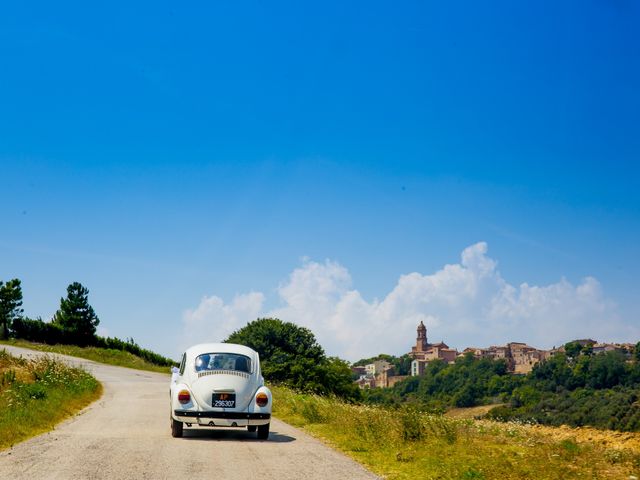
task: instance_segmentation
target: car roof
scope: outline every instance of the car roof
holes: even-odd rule
[[[257,355],[255,351],[247,346],[229,343],[204,343],[202,344],[194,345],[186,350],[186,354],[188,358],[193,358],[199,355],[207,353],[233,353],[247,356],[254,359]]]

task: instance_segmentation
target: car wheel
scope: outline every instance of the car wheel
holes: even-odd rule
[[[249,432],[256,432],[257,428],[257,426],[255,425],[249,425],[247,428]]]
[[[183,435],[183,423],[175,420],[171,418],[171,423],[172,437],[177,438],[181,438]]]
[[[267,439],[269,435],[270,425],[270,423],[268,423],[264,425],[259,425],[257,428],[257,438],[263,440]]]

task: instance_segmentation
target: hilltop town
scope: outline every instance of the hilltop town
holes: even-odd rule
[[[358,377],[355,381],[360,388],[388,388],[409,377],[423,375],[426,367],[431,362],[437,360],[447,363],[454,363],[458,357],[470,354],[477,358],[505,359],[508,372],[518,375],[528,374],[538,362],[548,359],[558,352],[564,352],[565,346],[548,350],[542,350],[520,342],[513,342],[498,346],[491,346],[486,348],[468,347],[461,351],[450,347],[443,342],[429,343],[427,335],[427,329],[422,320],[417,328],[416,343],[406,355],[411,359],[410,368],[406,374],[401,374],[392,363],[384,359],[377,359],[365,365],[351,366],[352,372]],[[632,352],[635,345],[628,343],[600,343],[591,339],[581,339],[574,341],[582,346],[589,346],[594,354],[616,351]]]

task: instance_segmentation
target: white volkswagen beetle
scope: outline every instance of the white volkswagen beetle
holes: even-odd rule
[[[170,389],[171,407],[171,428],[173,437],[182,437],[184,425],[207,427],[245,427],[250,431],[257,431],[257,439],[267,439],[269,434],[272,405],[272,396],[270,391],[265,385],[261,373],[258,353],[246,346],[223,343],[210,343],[196,345],[186,350],[182,357],[179,369],[172,377]]]

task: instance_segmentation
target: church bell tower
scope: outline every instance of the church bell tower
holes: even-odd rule
[[[417,328],[416,351],[423,351],[427,350],[428,345],[427,336],[427,330],[425,325],[424,325],[422,320]]]

